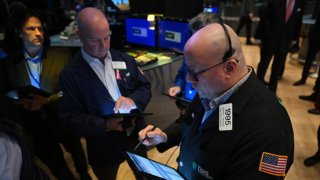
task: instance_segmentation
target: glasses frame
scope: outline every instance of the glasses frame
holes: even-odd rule
[[[222,59],[223,59],[223,61],[219,63],[205,69],[198,72],[196,72],[192,69],[193,68],[187,67],[187,71],[189,75],[193,80],[197,82],[199,80],[198,76],[203,73],[207,71],[224,63],[228,60],[229,60],[231,56],[235,53],[235,49],[232,48],[231,40],[230,35],[226,27],[223,22],[224,21],[221,21],[217,23],[220,24],[224,30],[224,31],[226,35],[229,46],[229,48],[225,53]],[[238,60],[237,61],[238,63]]]

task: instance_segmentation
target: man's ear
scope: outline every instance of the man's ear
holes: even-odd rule
[[[229,61],[228,59],[226,63],[225,61],[225,68],[224,66],[225,73],[225,77],[228,79],[233,77],[236,71],[237,65],[237,60],[235,59],[229,59]]]
[[[232,73],[235,71],[237,65],[237,61],[233,59],[229,59],[226,63],[225,68],[225,70],[227,74]]]

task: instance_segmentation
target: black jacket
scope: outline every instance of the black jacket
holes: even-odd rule
[[[253,72],[250,76],[232,96],[224,104],[232,103],[233,109],[233,130],[229,131],[219,131],[219,111],[218,109],[208,117],[207,121],[201,129],[200,126],[204,111],[200,104],[195,108],[193,108],[195,119],[190,127],[185,123],[175,123],[165,130],[168,137],[168,143],[158,145],[158,149],[162,151],[181,142],[180,154],[178,158],[178,171],[188,179],[255,179],[263,180],[270,179],[283,179],[283,176],[275,176],[259,171],[261,164],[261,160],[264,152],[274,154],[277,156],[287,156],[287,162],[285,172],[286,174],[293,162],[294,145],[293,132],[290,119],[285,109],[270,90],[261,84]]]

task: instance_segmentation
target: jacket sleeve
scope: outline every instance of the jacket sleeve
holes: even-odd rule
[[[175,146],[179,145],[179,144],[181,140],[181,136],[182,122],[175,122],[165,129],[164,132],[166,133],[167,137],[167,141],[166,143],[162,143],[156,146],[159,152],[164,152],[170,148]]]
[[[185,64],[184,60],[183,63],[180,68],[179,68],[175,78],[175,85],[179,86],[181,88],[182,92],[184,88],[186,83],[187,67]]]

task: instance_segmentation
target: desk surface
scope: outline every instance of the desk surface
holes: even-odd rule
[[[152,62],[149,64],[139,66],[141,70],[145,71],[162,66],[172,63],[176,61],[181,60],[183,59],[183,55],[181,54],[176,53],[172,51],[159,51],[155,50],[147,51],[131,49],[124,49],[123,51],[128,53],[129,55],[136,54],[137,50],[139,53],[137,54],[140,54],[142,52],[144,54],[150,55],[156,57],[157,57],[158,60],[156,62]]]
[[[153,63],[148,64],[140,67],[141,69],[141,70],[145,71],[156,68],[162,66],[172,63],[176,61],[181,60],[183,59],[183,55],[175,55],[173,56],[169,59],[164,59],[158,58],[158,61]]]

